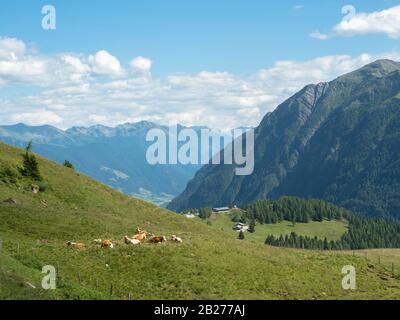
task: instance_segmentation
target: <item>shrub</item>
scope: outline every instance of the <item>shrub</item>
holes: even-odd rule
[[[65,166],[66,167],[74,170],[74,166],[73,165],[70,161],[66,160],[65,159],[63,166]]]
[[[19,175],[18,171],[13,168],[13,167],[6,163],[1,163],[0,166],[0,180],[6,183],[17,183],[19,176]]]
[[[39,191],[41,192],[44,192],[49,189],[49,186],[48,182],[42,181],[41,181],[37,183],[37,186],[39,187]]]

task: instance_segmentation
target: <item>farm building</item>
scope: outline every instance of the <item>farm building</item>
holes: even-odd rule
[[[228,207],[222,207],[218,208],[213,208],[213,212],[218,213],[226,213],[230,211],[230,208]]]
[[[246,231],[250,228],[249,227],[242,223],[237,223],[231,228],[235,231],[239,231],[238,232],[242,231]]]

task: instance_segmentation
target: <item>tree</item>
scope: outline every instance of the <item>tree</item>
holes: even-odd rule
[[[72,163],[67,160],[65,160],[63,165],[66,167],[74,170],[74,167]]]
[[[256,231],[255,226],[256,228],[256,223],[254,217],[250,222],[248,232],[253,233],[257,232]]]
[[[25,149],[25,150],[27,153],[31,153],[33,144],[32,140],[30,141],[29,141]]]
[[[206,220],[210,218],[212,214],[212,209],[210,208],[200,208],[199,211],[199,217],[204,220]]]
[[[245,236],[243,231],[241,230],[238,237],[239,240],[245,240]]]
[[[23,166],[24,167],[20,168],[21,175],[32,179],[35,181],[42,181],[42,178],[40,174],[39,165],[35,156],[31,151],[32,151],[32,141],[30,141],[25,149],[25,153],[23,156]]]

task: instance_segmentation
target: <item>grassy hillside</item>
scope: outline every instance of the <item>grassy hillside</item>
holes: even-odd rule
[[[400,298],[400,281],[382,267],[361,257],[327,252],[316,252],[267,247],[263,244],[236,240],[236,235],[175,214],[138,200],[127,197],[86,177],[39,157],[40,168],[48,188],[39,194],[31,193],[29,181],[20,178],[16,184],[0,182],[0,236],[2,243],[0,254],[0,299],[127,299],[130,292],[132,299],[334,299]],[[93,238],[108,238],[122,242],[123,235],[132,235],[137,225],[160,236],[176,234],[184,239],[182,246],[171,242],[158,245],[147,244],[137,247],[117,246],[115,250],[101,249],[93,244]],[[41,270],[44,265],[53,265],[59,269],[57,290],[47,291],[39,289],[42,277]],[[356,267],[358,291],[344,291],[341,287],[341,268],[349,264]],[[0,168],[5,163],[20,164],[22,151],[0,143]],[[81,251],[65,246],[66,241],[84,242],[88,249]],[[10,197],[17,199],[17,204],[2,203]],[[113,289],[112,296],[109,289],[112,283]],[[34,290],[28,283],[35,285]]]
[[[316,236],[321,239],[327,238],[329,240],[339,240],[343,234],[347,231],[348,225],[345,221],[338,221],[334,220],[330,221],[316,222],[312,221],[308,223],[296,223],[294,226],[292,222],[285,221],[275,224],[257,224],[255,233],[250,233],[246,232],[245,236],[247,240],[257,243],[264,243],[268,235],[273,235],[277,237],[281,235],[290,235],[293,231],[299,235],[314,237]],[[230,214],[225,213],[213,214],[209,220],[211,222],[211,226],[223,231],[232,233],[234,237],[237,233],[231,229],[234,224],[231,220]],[[198,218],[201,222],[206,223],[206,221]]]

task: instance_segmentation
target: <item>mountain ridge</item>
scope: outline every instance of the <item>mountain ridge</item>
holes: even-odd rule
[[[304,197],[318,197],[359,212],[374,215],[396,215],[397,205],[400,195],[390,195],[395,198],[385,206],[383,198],[376,204],[363,206],[354,204],[362,198],[358,192],[365,189],[354,186],[350,189],[351,179],[363,179],[358,171],[365,171],[368,165],[364,158],[366,152],[370,157],[375,144],[379,144],[379,139],[372,131],[367,135],[368,129],[377,127],[371,123],[359,124],[363,121],[363,115],[374,111],[377,115],[382,127],[387,125],[386,121],[395,121],[400,115],[395,105],[391,107],[392,120],[383,114],[390,111],[379,106],[396,103],[395,98],[400,91],[400,64],[389,60],[379,60],[360,69],[342,76],[330,82],[307,86],[278,106],[275,111],[266,115],[256,129],[255,146],[255,170],[253,175],[246,177],[238,177],[234,175],[233,166],[222,165],[218,166],[206,166],[200,170],[184,192],[170,203],[168,208],[177,211],[192,207],[235,205],[243,205],[258,199],[277,198],[284,195],[290,195]],[[356,130],[365,133],[367,141],[361,143],[367,145],[364,151],[359,148],[352,151],[349,139],[358,139]],[[348,195],[334,191],[336,183],[336,189],[346,185]],[[321,183],[308,188],[309,192],[302,190],[305,184],[312,185],[314,181]],[[357,168],[355,157],[362,163],[362,169]],[[307,166],[304,161],[312,161],[314,168]],[[374,185],[385,185],[387,182],[375,181]],[[347,174],[353,177],[336,181]],[[391,126],[393,134],[398,135],[397,129]],[[352,162],[352,166],[346,168],[343,164]],[[346,151],[340,147],[350,144]],[[395,160],[395,151],[391,150],[391,154]],[[333,149],[331,157],[326,153]],[[351,131],[354,135],[350,137],[347,131]],[[349,204],[349,199],[354,199],[353,204]],[[393,187],[397,183],[388,182]],[[300,172],[306,169],[307,175]],[[318,172],[318,176],[314,175],[313,171]],[[287,182],[289,175],[291,183]],[[334,155],[335,149],[338,154]]]
[[[19,147],[25,147],[28,141],[33,140],[33,147],[36,152],[50,159],[62,164],[65,160],[72,162],[76,169],[120,191],[160,205],[164,205],[183,190],[190,179],[200,167],[200,165],[178,165],[152,166],[146,162],[146,151],[151,142],[146,142],[146,134],[151,129],[161,129],[169,136],[168,127],[145,121],[135,123],[127,123],[119,125],[113,128],[101,125],[96,125],[88,127],[74,127],[64,130],[49,125],[39,126],[29,126],[21,123],[14,125],[0,126],[0,141]],[[186,127],[180,126],[181,130]]]

